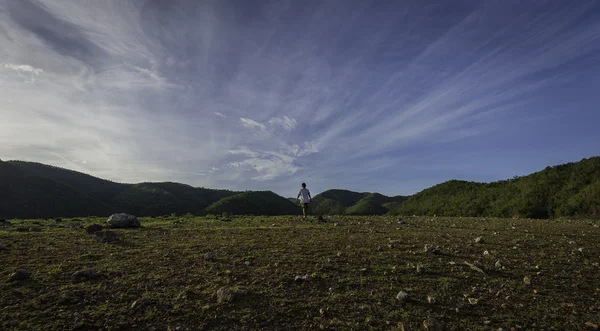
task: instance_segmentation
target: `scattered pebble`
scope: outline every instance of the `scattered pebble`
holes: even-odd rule
[[[482,238],[480,237],[476,237],[478,238],[475,238],[474,242],[477,243],[483,243]]]
[[[298,275],[297,275],[294,280],[294,281],[298,282],[304,280],[302,276]]]
[[[529,276],[525,276],[523,279],[524,284],[527,285],[531,285],[531,278]]]
[[[436,301],[435,297],[431,296],[427,296],[427,300],[428,304],[434,304]]]
[[[409,297],[408,293],[403,291],[401,291],[397,294],[396,298],[402,303],[407,301]]]
[[[80,270],[75,272],[71,275],[71,279],[74,281],[83,281],[92,279],[97,277],[99,275],[96,273],[91,269],[87,269],[85,270]]]
[[[233,291],[231,291],[231,289],[227,287],[221,287],[216,293],[217,302],[220,303],[229,302],[233,301],[235,295]]]
[[[441,323],[437,320],[434,318],[429,318],[423,322],[423,325],[427,331],[443,331],[443,327]]]

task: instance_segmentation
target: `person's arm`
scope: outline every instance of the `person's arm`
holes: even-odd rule
[[[309,201],[313,200],[312,199],[310,192],[311,191],[306,192],[308,193]]]
[[[298,193],[296,200],[298,201],[301,194],[301,189]]]

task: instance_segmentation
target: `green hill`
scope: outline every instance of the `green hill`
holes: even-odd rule
[[[387,213],[391,206],[395,206],[402,203],[406,198],[401,196],[393,197],[389,197],[376,193],[360,193],[346,190],[332,189],[319,194],[312,199],[312,213],[322,215],[339,215],[343,214],[354,215],[381,215]]]
[[[270,191],[250,191],[236,194],[222,199],[209,206],[205,211],[210,214],[216,214],[229,213],[239,215],[275,215],[296,214],[300,211],[299,207],[287,199],[280,196]]]
[[[511,217],[515,216],[535,218],[542,218],[566,216],[600,216],[600,157],[588,158],[576,163],[570,163],[546,168],[542,171],[525,176],[491,183],[481,183],[453,180],[434,186],[416,194],[391,210],[391,214],[418,215],[458,216],[480,216]]]

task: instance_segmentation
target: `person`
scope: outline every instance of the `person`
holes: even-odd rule
[[[302,209],[303,213],[303,220],[306,220],[307,217],[308,207],[312,199],[310,193],[310,191],[306,188],[306,184],[302,182],[302,187],[299,192],[297,197],[297,201],[301,198]]]

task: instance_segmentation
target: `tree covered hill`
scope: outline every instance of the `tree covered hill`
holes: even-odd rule
[[[312,211],[316,214],[328,214],[367,215],[382,215],[388,212],[389,208],[401,203],[407,198],[402,196],[390,197],[385,196],[378,193],[370,193],[366,192],[360,193],[347,190],[336,189],[332,189],[319,194],[312,199]]]
[[[283,198],[270,191],[244,192],[198,188],[183,184],[170,182],[129,184],[116,183],[74,171],[33,162],[13,161],[0,161],[0,217],[15,218],[69,217],[86,216],[106,216],[116,212],[124,212],[142,216],[190,213],[200,215],[209,213],[216,214],[224,213],[262,215],[298,214],[300,210],[294,198]],[[389,197],[376,193],[362,193],[336,189],[326,191],[314,197],[310,213],[318,215],[412,215],[522,217],[541,218],[568,216],[583,216],[600,217],[600,157],[593,157],[579,162],[550,167],[530,175],[491,183],[481,183],[453,180],[429,188],[409,197],[400,196]]]
[[[544,218],[566,216],[586,216],[596,217],[600,216],[600,157],[593,157],[579,162],[547,167],[543,170],[526,176],[490,183],[481,183],[453,180],[431,187],[416,194],[391,210],[391,214],[407,215],[476,216]]]

